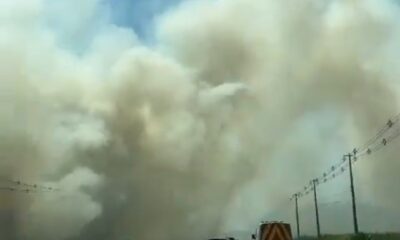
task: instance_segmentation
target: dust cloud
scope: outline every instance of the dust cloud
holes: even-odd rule
[[[140,41],[133,30],[114,25],[109,15],[109,6],[101,0],[70,1],[20,0],[4,0],[0,4],[0,172],[3,177],[59,187],[59,192],[28,194],[4,191],[0,193],[0,236],[5,239],[66,239],[70,240],[113,239],[202,239],[252,229],[259,220],[275,217],[292,222],[292,205],[287,199],[313,176],[319,173],[342,154],[372,135],[391,116],[397,112],[400,39],[399,6],[393,1],[372,0],[356,1],[334,0],[330,1],[232,0],[206,1],[186,1],[156,19],[156,45],[149,46]],[[397,204],[400,194],[396,185],[399,165],[394,149],[380,156],[386,164],[368,161],[359,165],[359,179],[369,186],[361,191],[364,200],[373,201],[382,208],[399,210]],[[331,216],[331,231],[347,231],[338,213]],[[381,231],[392,231],[393,223],[382,221]],[[376,224],[365,222],[364,229],[368,230]],[[307,221],[306,225],[312,233],[313,221]]]

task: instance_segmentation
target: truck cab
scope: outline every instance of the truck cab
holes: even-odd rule
[[[252,234],[252,239],[255,240],[290,240],[294,239],[292,237],[290,224],[282,222],[278,222],[274,221],[272,222],[261,222],[256,230],[254,234]]]

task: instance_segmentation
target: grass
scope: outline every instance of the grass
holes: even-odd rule
[[[320,240],[400,240],[400,233],[384,233],[378,234],[380,233],[377,233],[373,234],[360,234],[356,236],[352,235],[325,235],[320,238]],[[318,239],[315,237],[305,236],[298,239],[299,240],[314,240]]]

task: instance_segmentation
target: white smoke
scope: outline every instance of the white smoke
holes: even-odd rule
[[[125,236],[137,239],[201,239],[238,230],[246,231],[263,218],[278,217],[291,222],[292,211],[284,203],[292,193],[338,158],[342,153],[372,135],[387,118],[396,112],[399,93],[397,83],[400,28],[397,19],[400,8],[395,2],[374,0],[360,1],[304,1],[252,0],[188,1],[157,19],[157,45],[149,48],[140,42],[133,31],[113,25],[109,17],[109,9],[102,1],[88,0],[82,1],[4,0],[0,5],[0,174],[5,177],[57,185],[62,191],[43,195],[27,195],[7,192],[1,193],[0,198],[10,200],[0,204],[9,225],[0,226],[1,236],[6,239],[114,239]],[[398,210],[399,191],[395,188],[397,167],[395,150],[382,155],[388,164],[370,163],[360,164],[358,176],[372,188],[363,189],[361,198],[386,210]],[[348,231],[340,216],[333,216],[330,231]],[[393,230],[393,224],[383,221],[381,231]],[[365,221],[364,229],[369,230],[377,223]],[[308,221],[305,225],[311,233],[313,224]],[[386,176],[377,181],[376,174]]]

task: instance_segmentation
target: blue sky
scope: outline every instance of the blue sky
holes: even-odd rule
[[[170,9],[178,4],[184,0],[106,0],[111,7],[111,14],[114,24],[125,27],[133,28],[136,33],[142,40],[150,40],[153,36],[153,26],[155,17]]]
[[[154,42],[154,25],[156,17],[175,7],[180,3],[187,0],[109,0],[83,1],[81,7],[84,11],[76,11],[76,3],[81,0],[69,1],[59,1],[47,0],[47,14],[44,21],[45,25],[51,29],[56,35],[60,46],[79,54],[85,51],[90,45],[97,33],[101,32],[101,28],[111,20],[111,23],[121,27],[132,29],[136,34],[143,44],[150,45]]]

